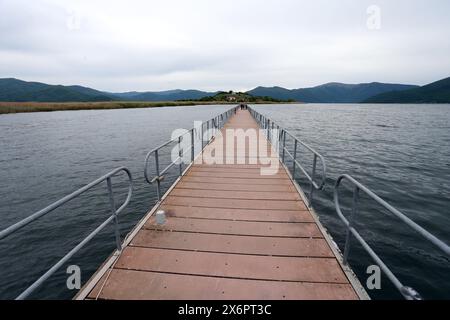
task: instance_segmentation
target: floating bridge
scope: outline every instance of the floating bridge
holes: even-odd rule
[[[236,129],[259,131],[260,127],[248,110],[237,109],[221,129],[221,139],[214,137],[161,200],[135,229],[127,240],[121,253],[114,257],[91,279],[78,298],[99,299],[234,299],[357,299],[366,297],[362,288],[349,270],[342,265],[342,260],[314,213],[308,206],[308,201],[285,168],[279,158],[279,154],[265,136],[257,135],[258,143],[238,145],[236,138],[230,145],[225,130]],[[163,210],[167,221],[158,225],[156,213]],[[268,164],[279,169],[273,175]],[[270,172],[262,176],[263,168]],[[158,183],[159,174],[153,182]]]
[[[21,300],[27,298],[109,224],[114,224],[116,249],[78,293],[75,299],[100,299],[105,300],[134,299],[233,300],[297,300],[301,299],[332,300],[370,299],[368,295],[347,262],[352,240],[358,242],[386,276],[406,299],[422,299],[415,290],[401,283],[354,227],[353,221],[357,217],[359,196],[362,192],[444,253],[450,257],[450,247],[411,220],[349,175],[342,175],[337,179],[334,191],[336,211],[346,227],[345,247],[342,254],[320,222],[313,208],[314,194],[324,187],[326,176],[326,161],[319,153],[268,118],[247,106],[233,108],[151,151],[146,157],[145,176],[148,182],[156,186],[158,202],[123,240],[120,236],[120,214],[132,198],[133,181],[130,171],[124,167],[120,167],[0,232],[0,241],[105,181],[110,199],[111,215],[76,246],[16,298]],[[119,206],[115,206],[112,179],[123,171],[128,177],[129,185],[127,199]],[[353,186],[352,213],[347,217],[342,213],[339,202],[339,187],[344,179]],[[162,149],[172,146],[179,156],[161,171]],[[170,170],[178,170],[178,178],[165,193],[162,189],[162,182]],[[312,158],[311,170],[306,170],[297,157],[300,148]],[[295,181],[299,174],[310,184],[305,193]],[[201,136],[200,152],[195,152],[195,135]],[[154,163],[154,176],[149,176],[150,163]],[[183,168],[183,160],[187,158],[188,166]]]

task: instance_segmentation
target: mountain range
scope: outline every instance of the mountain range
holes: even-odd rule
[[[347,84],[334,82],[309,88],[289,89],[278,87],[258,87],[245,93],[253,96],[268,97],[281,100],[289,100],[310,103],[378,103],[450,102],[450,77],[422,87],[404,84],[392,84],[375,82],[358,84]],[[36,82],[28,82],[12,78],[2,78],[0,82],[0,101],[7,102],[88,102],[111,101],[166,101],[189,100],[198,100],[216,95],[218,92],[208,92],[196,90],[173,90],[154,92],[131,92],[115,93],[101,91],[77,85],[70,86],[52,85]]]
[[[381,93],[411,89],[418,87],[413,85],[395,84],[380,83],[376,82],[357,84],[346,84],[334,82],[310,88],[295,89],[291,90],[280,87],[258,87],[247,92],[252,95],[263,96],[269,96],[274,98],[286,100],[290,99],[308,103],[358,103]]]
[[[432,83],[424,86],[407,90],[392,92],[387,92],[376,95],[369,98],[362,102],[366,103],[450,103],[450,77]]]
[[[196,90],[173,90],[157,92],[133,92],[117,93],[105,92],[77,85],[70,86],[52,85],[36,82],[28,82],[12,78],[4,78],[0,80],[0,101],[9,102],[88,102],[111,101],[170,101],[192,99],[198,99],[215,94],[217,93],[204,92]]]

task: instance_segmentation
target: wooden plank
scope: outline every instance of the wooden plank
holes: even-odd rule
[[[206,181],[202,182],[189,182],[184,179],[179,183],[176,189],[204,190],[211,190],[234,191],[242,191],[265,192],[277,193],[286,192],[294,192],[295,190],[292,186],[288,185],[280,185],[276,184],[266,185],[257,185],[224,183],[210,183]]]
[[[146,230],[141,230],[132,241],[130,245],[144,247],[165,249],[175,249],[196,251],[258,255],[281,256],[302,257],[334,257],[328,245],[324,239],[298,238],[260,237],[193,233],[173,232]]]
[[[260,175],[261,171],[261,167],[249,168],[239,168],[227,167],[229,168],[220,167],[213,165],[209,165],[207,164],[203,166],[196,166],[191,168],[189,172],[210,172],[214,173],[223,172],[228,173],[249,174],[255,174]]]
[[[337,283],[347,283],[347,279],[334,258],[315,258],[260,256],[186,251],[133,247],[128,247],[124,250],[115,267],[121,269],[126,269],[157,272],[221,277],[247,279],[302,282]]]
[[[210,178],[208,177],[221,178],[228,178],[251,179],[265,179],[278,180],[282,179],[290,181],[286,173],[279,173],[275,175],[267,175],[263,176],[259,173],[250,173],[228,172],[223,172],[217,171],[219,172],[199,171],[193,171],[188,173],[192,177],[203,177]],[[276,183],[278,182],[273,182]]]
[[[195,164],[190,168],[202,168],[206,166],[209,168],[216,169],[222,168],[225,169],[259,169],[264,167],[268,167],[268,165],[254,164],[246,164],[242,165],[236,164]]]
[[[282,200],[284,201],[272,200],[256,200],[234,199],[215,199],[195,197],[168,196],[163,203],[169,205],[174,205],[195,206],[199,207],[222,208],[230,208],[253,209],[287,210],[305,210],[306,206],[302,203],[294,200],[290,201]]]
[[[233,164],[242,165],[246,164],[251,165],[266,165],[278,163],[279,159],[277,155],[270,155],[246,154],[229,154],[225,155],[211,154],[205,154],[197,161],[203,161],[204,164],[209,166],[212,165],[228,165]],[[197,162],[197,164],[201,164],[201,162]],[[282,172],[281,168],[279,172]]]
[[[358,299],[350,284],[286,282],[235,279],[159,273],[151,272],[142,272],[130,270],[114,269],[108,278],[106,284],[99,295],[99,299],[133,300],[304,300],[343,300]],[[97,297],[100,286],[90,293],[89,297],[93,299]],[[104,283],[100,280],[99,284]]]
[[[321,238],[323,237],[315,223],[285,223],[263,222],[236,221],[180,218],[170,217],[164,225],[156,225],[153,217],[144,226],[144,228],[154,230],[170,231],[193,232],[219,234],[241,235],[262,236],[276,237]]]
[[[171,196],[191,197],[206,198],[231,199],[263,200],[299,200],[301,199],[298,193],[290,192],[280,192],[276,193],[272,192],[237,191],[213,190],[205,190],[185,189],[177,188],[171,192]]]
[[[261,178],[257,179],[237,178],[227,178],[227,179],[212,177],[194,177],[189,175],[182,178],[184,182],[201,182],[205,183],[228,184],[235,184],[258,185],[284,185],[291,186],[292,184],[291,180],[279,179],[275,181],[272,179]]]
[[[230,220],[272,222],[315,222],[309,211],[267,210],[235,209],[213,208],[195,207],[177,206],[163,205],[161,208],[165,211],[167,216],[172,217],[182,217],[206,219],[217,219]]]

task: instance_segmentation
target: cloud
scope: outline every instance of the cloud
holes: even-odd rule
[[[450,21],[446,15],[450,8],[448,0],[382,1],[353,0],[329,1],[270,0],[263,2],[252,0],[207,1],[203,0],[131,1],[43,0],[0,0],[0,76],[10,76],[32,80],[66,84],[78,83],[104,90],[155,90],[175,88],[226,89],[249,89],[258,85],[280,85],[293,88],[333,81],[360,82],[374,81],[426,83],[447,76],[450,70]],[[367,28],[367,8],[374,3],[381,8],[381,29],[372,31]]]

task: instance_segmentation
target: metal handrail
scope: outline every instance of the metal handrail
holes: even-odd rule
[[[163,181],[165,173],[169,171],[174,166],[178,164],[179,168],[179,176],[182,176],[183,172],[182,167],[183,163],[182,162],[183,157],[189,152],[191,152],[190,162],[189,164],[193,162],[195,158],[195,137],[199,132],[201,143],[201,152],[208,145],[216,134],[225,124],[230,117],[237,112],[238,106],[230,109],[223,113],[218,115],[207,121],[202,122],[200,128],[192,128],[181,135],[164,143],[148,152],[145,159],[144,174],[145,180],[150,184],[154,184],[156,181],[157,197],[159,202],[162,198],[161,187],[161,181]],[[178,157],[162,170],[160,170],[159,151],[163,148],[175,143],[178,143]],[[150,159],[153,155],[155,160],[156,176],[150,179],[148,172],[150,161]],[[185,152],[181,147],[182,138],[189,134],[191,139],[189,148]],[[206,144],[204,144],[204,138],[205,129],[207,134],[211,134],[206,139]],[[213,132],[210,131],[211,128]]]
[[[81,249],[95,236],[111,222],[114,220],[115,228],[115,237],[117,250],[122,251],[122,246],[120,236],[120,232],[118,219],[118,215],[128,204],[132,195],[133,185],[131,172],[126,167],[120,167],[112,171],[70,194],[51,204],[45,208],[35,213],[7,228],[0,232],[0,240],[7,237],[31,223],[51,212],[57,208],[70,201],[106,180],[107,184],[111,209],[111,216],[92,232],[55,264],[37,280],[16,298],[18,300],[22,300],[26,298],[51,276],[75,254]],[[117,209],[115,203],[113,194],[111,178],[120,172],[125,172],[127,175],[129,184],[127,197],[123,204]]]
[[[310,183],[310,190],[308,200],[308,206],[311,207],[313,202],[314,190],[321,190],[324,188],[326,181],[326,163],[324,157],[314,149],[296,137],[287,130],[281,127],[271,119],[249,107],[248,109],[253,117],[266,132],[267,137],[272,144],[276,143],[278,146],[282,143],[281,154],[281,159],[284,164],[286,153],[292,160],[292,176],[295,181],[296,170],[297,166],[301,170]],[[297,153],[299,144],[304,147],[313,154],[313,165],[311,174],[308,173],[297,159]],[[320,161],[322,170],[321,180],[317,182],[315,180],[318,159]],[[286,135],[292,138],[294,142],[294,147],[291,153],[286,146]],[[278,129],[278,141],[273,141],[273,131]]]
[[[346,236],[343,259],[344,265],[348,264],[348,257],[350,249],[351,235],[355,237],[365,250],[385,273],[389,279],[405,298],[409,300],[421,300],[420,295],[411,287],[404,286],[373,250],[356,230],[354,227],[354,221],[358,210],[357,208],[359,197],[359,191],[362,191],[371,198],[427,240],[436,246],[448,256],[450,256],[450,247],[442,241],[413,221],[362,184],[349,175],[345,174],[340,176],[336,182],[334,192],[334,199],[336,210],[338,215],[344,223],[347,229]],[[353,186],[353,198],[351,215],[349,220],[344,216],[340,208],[339,199],[339,186],[343,180],[347,180],[351,182]]]

